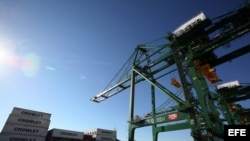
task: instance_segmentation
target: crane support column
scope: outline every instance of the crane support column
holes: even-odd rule
[[[134,138],[135,128],[132,122],[133,122],[134,118],[133,120],[134,116],[134,104],[135,98],[134,100],[135,88],[135,73],[132,68],[131,79],[131,83],[130,94],[130,98],[129,113],[129,130],[128,141],[134,141]]]

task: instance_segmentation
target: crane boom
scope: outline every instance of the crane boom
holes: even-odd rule
[[[111,81],[107,87],[102,91],[90,100],[98,103],[107,99],[125,90],[130,87],[131,76],[130,71],[133,65],[142,67],[152,68],[158,65],[158,68],[153,70],[152,73],[154,75],[171,66],[175,63],[173,57],[173,53],[168,42],[166,44],[155,46],[138,45],[135,50],[126,62]],[[249,8],[248,7],[238,10],[234,11],[219,17],[216,22],[212,24],[208,18],[204,18],[203,12],[202,15],[202,19],[205,22],[200,25],[204,27],[210,26],[201,35],[203,40],[207,40],[206,43],[198,48],[193,46],[194,57],[192,58],[199,58],[199,57],[214,51],[217,48],[225,44],[234,39],[242,36],[250,31],[250,22],[241,21],[237,23],[236,19],[239,19],[239,17],[246,16],[245,12],[249,12]],[[227,31],[222,33],[214,38],[209,40],[208,35],[220,29],[224,26],[225,27],[229,25],[232,26],[233,23],[234,27],[230,27]],[[177,39],[180,45],[184,44],[183,43],[191,45],[192,47],[194,43],[185,39],[188,39],[187,34],[183,34],[183,36],[178,35]],[[186,50],[187,46],[178,46],[178,52],[181,51]],[[154,60],[149,64],[144,64],[148,58],[152,59],[153,58],[158,58]],[[138,77],[135,81],[136,84],[140,82],[146,80]],[[176,36],[172,34],[167,37],[169,39],[176,38]],[[142,55],[146,52],[150,55],[142,59]],[[249,51],[249,46],[245,46],[245,50]],[[162,62],[167,62],[160,66],[157,64],[162,64]],[[240,26],[238,25],[241,23],[245,23]],[[194,28],[202,28],[198,26]],[[173,33],[177,33],[176,29]],[[193,18],[197,20],[197,17]],[[188,62],[192,62],[189,59]],[[198,19],[200,16],[198,14]],[[189,29],[192,35],[191,30]]]
[[[170,60],[166,63],[165,63],[160,67],[152,71],[152,74],[156,74],[174,64],[174,62],[171,62],[172,57],[172,53],[169,49],[169,45],[167,44],[163,44],[165,45],[160,45],[155,47],[151,47],[142,45],[137,46],[136,50],[135,50],[117,74],[123,74],[119,76],[117,75],[116,75],[105,89],[101,92],[91,99],[91,101],[96,102],[98,103],[111,97],[125,90],[130,87],[131,74],[128,70],[132,69],[133,61],[137,63],[135,64],[142,67],[139,69],[143,69],[143,67],[149,67],[151,68],[166,60]],[[156,59],[149,64],[145,66],[143,66],[147,58],[157,55],[159,55],[158,59]],[[146,50],[147,48],[148,50],[146,51],[151,52],[149,56],[145,58],[141,58],[143,54],[141,54],[140,53]],[[137,77],[139,78],[135,80],[135,83],[138,83],[145,80],[145,79]],[[139,53],[141,55],[135,55]],[[116,79],[119,82],[115,82]],[[175,71],[177,70],[173,70],[171,71]]]
[[[243,100],[250,99],[250,86],[244,87],[238,85],[233,87],[227,87],[236,83],[223,84],[214,92],[211,91],[207,83],[214,84],[222,80],[217,76],[214,67],[220,65],[226,62],[246,54],[250,52],[250,44],[244,45],[240,48],[228,53],[217,55],[215,50],[226,45],[250,32],[250,7],[248,4],[245,6],[222,15],[212,20],[206,17],[203,12],[199,14],[179,27],[174,31],[169,33],[165,38],[169,41],[162,45],[151,46],[145,45],[138,45],[135,49],[133,53],[104,90],[90,100],[98,103],[107,99],[129,88],[130,88],[129,129],[128,141],[134,141],[134,137],[135,129],[146,126],[152,126],[153,136],[153,141],[157,141],[158,132],[163,132],[191,128],[191,134],[195,141],[199,141],[203,140],[212,141],[219,139],[223,139],[224,121],[229,125],[248,124],[250,120],[250,109],[245,109],[235,103]],[[146,91],[151,93],[151,111],[142,118],[138,115],[134,116],[135,98],[135,85],[143,81],[147,81],[150,85],[150,90]],[[173,78],[171,84],[179,89],[181,93],[174,93],[168,89],[169,85],[166,81],[165,76],[171,76],[172,72],[177,72],[180,82]],[[156,98],[155,89],[157,88],[169,98],[160,106],[160,110],[156,108]],[[218,109],[223,111],[223,116],[218,115]]]

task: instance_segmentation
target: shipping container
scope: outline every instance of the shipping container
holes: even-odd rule
[[[45,141],[45,137],[37,136],[20,135],[15,134],[0,134],[0,141]]]
[[[240,84],[238,80],[234,81],[221,84],[217,86],[217,89],[228,88],[232,88],[240,86]]]
[[[90,135],[100,135],[111,136],[116,137],[116,131],[114,130],[110,130],[98,128],[95,128],[95,129],[84,131],[85,134]]]
[[[33,127],[29,126],[20,125],[12,124],[5,124],[5,126],[3,128],[2,133],[9,134],[9,133],[12,134],[26,135],[39,136],[46,136],[48,131],[46,128]]]
[[[53,129],[48,132],[52,132],[52,135],[50,136],[55,137],[65,138],[76,139],[83,139],[84,135],[84,133],[82,132],[73,131],[67,130],[57,129]]]
[[[17,116],[24,116],[34,118],[39,118],[47,120],[50,120],[51,116],[51,114],[37,111],[31,110],[20,108],[14,107],[12,113],[10,114]]]
[[[201,22],[207,19],[203,12],[201,12],[201,13],[189,20],[179,27],[174,31],[173,30],[173,34],[177,37],[181,36],[183,33],[187,32],[193,28],[195,26]]]
[[[11,114],[8,118],[6,124],[15,124],[29,126],[33,126],[43,128],[49,129],[48,128],[50,124],[50,120],[47,120],[39,118],[34,117],[30,118],[32,117],[20,116],[16,116]]]
[[[98,134],[100,135],[95,135],[92,137],[96,139],[96,141],[116,141],[116,137],[114,136],[108,136],[102,135]]]

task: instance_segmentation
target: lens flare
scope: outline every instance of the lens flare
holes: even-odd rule
[[[34,53],[27,53],[29,54],[25,55],[22,61],[21,66],[21,70],[23,71],[24,75],[28,77],[32,77],[36,75],[38,72],[40,65],[40,60],[39,56]]]
[[[22,74],[28,77],[32,77],[36,75],[38,73],[40,65],[40,58],[37,54],[33,52],[29,52],[24,55],[20,53],[17,53],[18,50],[17,45],[16,43],[9,39],[1,38],[0,39],[0,77],[1,79],[3,75],[5,78],[7,74],[16,72],[16,70],[19,71],[21,71]],[[20,44],[19,45],[23,42],[17,44]]]
[[[51,71],[55,71],[57,69],[54,67],[50,66],[46,66],[45,69]]]

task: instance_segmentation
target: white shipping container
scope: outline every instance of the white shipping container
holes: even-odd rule
[[[32,126],[44,128],[48,129],[48,128],[50,124],[50,120],[47,120],[39,118],[34,118],[22,116],[16,116],[11,114],[8,118],[7,121],[6,125],[7,124],[11,123],[14,124],[18,124],[28,126]]]
[[[82,132],[71,131],[67,130],[57,129],[52,129],[53,133],[52,131],[52,137],[59,137],[63,138],[76,139],[83,139],[84,133]]]
[[[228,88],[232,88],[240,86],[240,84],[237,80],[235,81],[229,82],[221,84],[217,86],[217,89]]]
[[[110,130],[97,128],[95,129],[84,131],[85,134],[92,135],[100,135],[111,136],[115,136],[116,138],[116,131],[114,130]]]
[[[35,136],[22,135],[12,134],[0,134],[0,141],[45,141],[45,137]]]
[[[92,137],[96,138],[96,141],[116,141],[116,137],[112,136],[111,136],[97,135]]]
[[[195,24],[200,24],[198,23],[207,19],[203,12],[201,12],[201,13],[189,20],[183,24],[174,31],[173,30],[173,34],[177,37],[181,36],[185,31],[187,27],[193,28],[193,26],[197,25]]]
[[[50,120],[51,116],[51,114],[37,111],[31,110],[20,108],[14,107],[12,113],[10,114],[17,116],[24,116],[34,118],[41,118],[46,120]]]
[[[2,133],[11,134],[29,135],[40,136],[46,136],[48,131],[46,128],[33,127],[29,126],[20,125],[10,124],[5,124],[4,129],[3,127]]]

